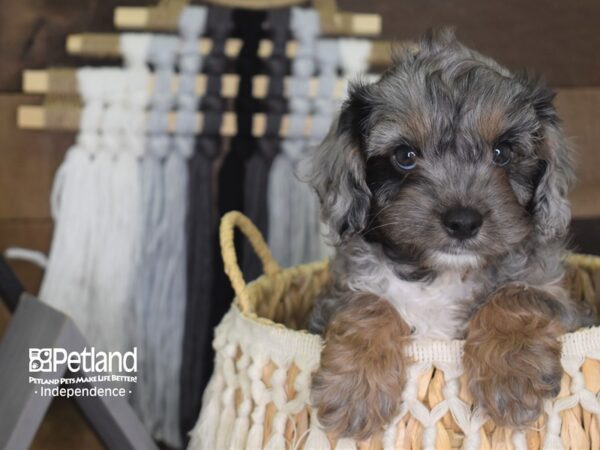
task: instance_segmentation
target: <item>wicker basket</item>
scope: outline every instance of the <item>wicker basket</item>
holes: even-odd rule
[[[326,261],[282,270],[274,260],[258,231],[244,215],[233,211],[222,218],[220,236],[225,268],[237,295],[233,305],[216,330],[214,345],[216,352],[215,370],[204,395],[202,413],[192,433],[190,448],[211,450],[232,449],[434,449],[466,448],[471,449],[538,449],[600,449],[600,327],[574,332],[562,337],[562,363],[564,370],[561,392],[556,400],[547,402],[545,415],[532,427],[524,432],[516,432],[497,426],[486,418],[482,410],[474,408],[466,386],[461,363],[462,341],[417,341],[410,346],[409,352],[415,362],[410,369],[401,413],[387,430],[364,443],[342,438],[336,441],[323,432],[309,403],[310,377],[319,364],[322,339],[300,329],[311,308],[312,300],[329,278]],[[573,294],[584,301],[595,302],[593,284],[600,281],[596,270],[600,269],[600,258],[574,255],[569,259],[568,282]],[[265,275],[246,286],[238,265],[233,244],[234,227],[238,227],[249,239],[263,262]]]

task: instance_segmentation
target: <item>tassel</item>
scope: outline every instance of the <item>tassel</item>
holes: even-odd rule
[[[259,449],[263,448],[264,423],[264,419],[266,408],[266,404],[260,402],[256,407],[252,415],[252,421],[253,423],[248,436],[247,444],[246,448],[251,449]]]
[[[51,197],[51,209],[54,222],[54,232],[47,266],[39,295],[42,300],[70,315],[84,332],[89,328],[81,303],[87,300],[82,296],[86,285],[82,281],[76,283],[77,278],[83,281],[83,262],[90,251],[86,244],[93,232],[92,224],[86,218],[94,215],[96,197],[93,193],[95,168],[94,162],[90,154],[80,147],[73,147],[67,153],[64,160],[56,174]],[[80,297],[79,304],[74,301],[76,296]],[[81,216],[78,224],[78,210]],[[72,295],[67,295],[69,287]],[[87,210],[85,214],[80,213]]]
[[[153,315],[158,316],[155,330],[160,342],[156,341],[154,349],[157,366],[155,366],[155,388],[154,396],[161,406],[159,415],[160,433],[163,442],[175,447],[180,447],[179,416],[179,387],[183,331],[182,325],[184,318],[186,295],[186,270],[185,228],[187,193],[187,160],[176,145],[165,162],[164,173],[165,223],[164,246],[161,252],[163,259],[162,283],[158,286],[156,301],[157,308]],[[158,356],[163,355],[162,360]],[[164,355],[169,355],[168,359]]]
[[[394,420],[386,429],[383,435],[383,446],[384,450],[394,450],[396,445],[398,421]]]
[[[213,45],[203,64],[203,69],[210,79],[205,95],[201,100],[201,107],[204,113],[203,135],[199,136],[196,142],[196,149],[190,161],[190,194],[188,200],[188,263],[187,267],[188,279],[186,311],[185,316],[181,378],[180,420],[182,430],[188,430],[193,427],[201,407],[202,394],[212,371],[213,354],[211,344],[213,327],[219,320],[212,321],[213,303],[217,302],[213,282],[217,239],[216,226],[219,217],[214,204],[216,196],[213,191],[216,186],[213,171],[214,161],[218,156],[222,148],[220,134],[222,101],[219,80],[225,65],[226,58],[224,54],[225,42],[233,27],[232,11],[228,9],[210,8],[208,13],[206,35],[211,37]]]
[[[154,438],[174,446],[174,442],[164,436],[163,429],[163,420],[170,420],[169,406],[164,404],[163,397],[171,394],[172,388],[177,389],[177,384],[168,383],[168,393],[160,383],[165,376],[161,364],[166,355],[171,355],[170,351],[164,352],[164,329],[173,330],[172,325],[162,323],[166,313],[160,308],[161,303],[158,290],[164,279],[165,244],[165,236],[169,230],[165,225],[168,217],[165,212],[164,161],[169,151],[169,139],[166,132],[166,116],[173,103],[170,87],[174,73],[174,62],[179,42],[176,37],[162,35],[151,37],[146,58],[154,68],[154,91],[149,101],[149,111],[144,153],[139,161],[141,208],[141,231],[140,262],[137,266],[133,304],[132,337],[134,344],[139,348],[138,360],[139,371],[138,382],[135,387],[132,403],[144,425],[152,432]],[[171,365],[170,356],[165,363]]]
[[[295,58],[292,62],[292,83],[288,104],[290,118],[289,123],[288,136],[282,143],[282,152],[274,159],[269,176],[268,196],[269,214],[269,244],[275,258],[284,268],[307,262],[312,259],[312,243],[319,236],[314,234],[311,225],[318,217],[309,217],[317,211],[309,206],[315,194],[309,186],[296,178],[296,171],[299,161],[305,157],[308,143],[304,136],[304,123],[306,116],[312,112],[308,92],[308,79],[315,74],[314,53],[319,32],[319,17],[317,11],[298,8],[291,8],[290,27],[293,37],[298,41],[299,49]],[[294,204],[294,209],[288,206]]]
[[[266,409],[266,404],[268,400],[266,393],[266,388],[261,379],[264,367],[267,365],[267,360],[260,356],[255,358],[250,366],[247,370],[248,376],[251,382],[251,393],[254,405],[256,405],[251,415],[252,421],[252,426],[248,436],[247,449],[261,449],[263,445],[264,422]]]
[[[559,436],[548,434],[546,434],[546,436],[543,448],[552,449],[563,449],[564,447],[562,440]]]
[[[262,422],[258,423],[254,423],[251,428],[248,436],[246,449],[262,449],[264,428]]]
[[[285,449],[286,447],[286,441],[284,435],[278,432],[274,431],[271,436],[265,448],[265,450],[278,450]]]
[[[277,450],[286,448],[285,432],[288,416],[283,412],[279,411],[275,415],[273,419],[271,436],[265,448],[268,450]],[[271,380],[274,385],[279,384],[283,384],[285,380],[286,371],[280,368],[275,371]],[[275,403],[279,408],[282,403],[275,400]]]
[[[336,445],[335,450],[356,450],[356,443],[353,439],[349,438],[342,438],[337,441]]]
[[[269,171],[274,158],[279,151],[280,139],[279,134],[282,115],[287,111],[287,102],[284,98],[284,77],[288,62],[285,52],[289,32],[290,12],[287,8],[270,10],[267,14],[268,26],[266,30],[273,44],[273,51],[270,58],[264,62],[265,71],[269,78],[269,88],[263,105],[268,118],[264,136],[257,143],[257,149],[249,158],[245,171],[244,212],[257,227],[264,236],[268,236],[268,206],[267,199]],[[246,240],[242,251],[243,259],[243,272],[248,280],[254,279],[262,274],[262,264]]]
[[[318,420],[316,410],[313,410],[311,414],[310,421],[310,425],[309,432],[304,448],[306,450],[330,450],[330,443],[325,432],[321,429],[320,424]]]
[[[216,435],[219,425],[220,397],[225,384],[224,378],[221,372],[221,368],[217,365],[214,372],[212,381],[205,392],[203,398],[203,407],[197,424],[194,429],[189,449],[212,449],[216,448]]]
[[[310,450],[330,450],[330,443],[328,439],[326,434],[315,424],[311,420],[311,427],[305,444],[303,449]]]
[[[228,387],[223,394],[223,409],[221,414],[219,426],[217,434],[217,449],[225,449],[229,447],[229,443],[230,441],[235,419],[235,401],[234,397],[235,389]]]
[[[238,417],[235,422],[233,434],[230,446],[230,450],[237,450],[241,449],[246,448],[246,440],[250,426],[250,422],[247,416],[242,417]]]
[[[230,446],[231,450],[246,448],[246,440],[250,425],[249,417],[252,406],[252,401],[247,398],[241,402],[238,412],[238,417],[235,422],[232,439]],[[242,356],[238,362],[248,362],[248,357]],[[244,371],[247,368],[242,363],[237,369]]]

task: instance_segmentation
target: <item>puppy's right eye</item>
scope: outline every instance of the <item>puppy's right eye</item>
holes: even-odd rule
[[[407,145],[401,145],[394,149],[392,156],[392,160],[395,165],[402,170],[407,171],[411,170],[415,168],[417,164],[416,159],[417,161],[418,152],[417,150]]]
[[[495,146],[493,153],[492,163],[497,166],[502,167],[507,165],[510,163],[512,154],[512,146],[508,143],[504,142]]]

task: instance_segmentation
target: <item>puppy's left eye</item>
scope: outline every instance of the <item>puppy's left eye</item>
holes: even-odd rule
[[[511,161],[512,153],[512,146],[508,143],[501,143],[496,145],[493,151],[493,159],[492,161],[494,165],[502,167],[507,165]]]
[[[415,168],[417,164],[416,159],[417,161],[418,152],[417,150],[407,145],[400,145],[395,149],[393,154],[392,159],[395,165],[401,169],[406,171],[411,170]]]

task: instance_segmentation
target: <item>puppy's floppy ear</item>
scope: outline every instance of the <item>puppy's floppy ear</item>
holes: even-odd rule
[[[339,115],[334,121],[325,139],[312,153],[304,168],[305,176],[317,192],[321,203],[321,218],[329,226],[330,236],[334,244],[340,243],[366,227],[370,204],[371,194],[366,183],[366,177],[364,145],[367,135],[369,116],[372,110],[371,93],[374,86],[357,82],[350,86],[349,95]]]
[[[555,93],[539,80],[529,80],[529,85],[531,100],[541,125],[540,142],[538,148],[538,156],[540,160],[540,169],[536,179],[537,183],[533,199],[533,214],[538,234],[542,240],[546,242],[565,235],[568,229],[571,217],[570,205],[567,197],[569,188],[573,183],[575,178],[572,160],[572,149],[563,134],[560,122],[553,104]]]

